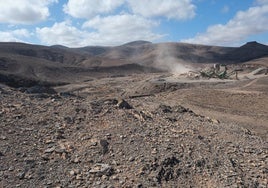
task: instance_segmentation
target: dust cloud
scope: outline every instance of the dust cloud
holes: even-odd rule
[[[165,44],[161,44],[157,45],[157,50],[156,48],[157,55],[155,59],[155,62],[158,67],[159,68],[170,72],[174,74],[181,74],[189,72],[189,71],[193,69],[189,66],[184,65],[184,62],[180,60],[176,57],[176,47],[172,44],[169,43]]]

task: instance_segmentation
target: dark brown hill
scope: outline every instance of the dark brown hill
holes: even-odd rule
[[[151,71],[155,72],[159,69],[166,71],[181,69],[180,71],[188,70],[183,67],[186,66],[196,64],[218,63],[235,64],[268,57],[268,46],[254,42],[250,42],[240,47],[226,47],[199,45],[180,43],[161,43],[155,44],[145,41],[136,41],[119,46],[111,47],[91,46],[80,48],[70,48],[58,45],[52,46],[46,46],[18,43],[0,43],[0,73],[1,77],[0,82],[4,83],[11,77],[17,80],[23,79],[45,82],[56,84],[68,82],[74,82],[86,80],[92,77],[106,76],[116,74],[117,76],[134,73],[139,73],[143,70],[147,72]],[[133,66],[135,64],[140,66]]]
[[[135,41],[137,42],[128,43],[120,46],[110,47],[88,47],[76,49],[77,50],[84,53],[95,57],[96,58],[84,60],[82,64],[88,66],[96,65],[99,66],[109,66],[127,64],[135,63],[147,66],[151,66],[157,68],[162,67],[163,63],[168,67],[174,64],[179,64],[214,63],[236,64],[268,56],[268,46],[254,42],[250,42],[240,47],[228,47],[214,46],[200,45],[181,43],[162,43],[154,44],[149,42],[143,41]]]
[[[32,57],[53,62],[58,62],[65,65],[94,67],[97,66],[110,66],[135,63],[137,64],[155,66],[157,67],[158,63],[161,59],[172,58],[174,62],[185,63],[215,63],[219,62],[232,63],[239,63],[268,56],[268,46],[255,42],[250,42],[240,47],[226,47],[214,46],[200,45],[181,43],[159,43],[155,44],[145,41],[135,41],[120,46],[110,47],[94,46],[90,46],[79,48],[70,48],[58,45],[48,47],[48,46],[35,45],[20,43],[0,43],[0,51],[1,57],[7,57],[11,55],[19,55],[28,57]]]
[[[14,55],[19,55],[29,57],[34,57],[43,60],[43,59],[48,61],[74,65],[78,64],[86,58],[86,56],[84,56],[80,53],[78,53],[74,50],[61,46],[52,46],[50,47],[46,46],[36,45],[21,43],[0,43],[0,51],[1,57],[5,56]]]
[[[244,62],[259,58],[268,57],[268,46],[258,43],[255,41],[251,42],[249,42],[242,46],[238,48],[236,48],[232,50],[228,53],[224,55],[224,59],[231,61],[238,62]]]

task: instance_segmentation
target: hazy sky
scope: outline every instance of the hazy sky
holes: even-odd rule
[[[268,0],[9,0],[0,0],[0,41],[12,41],[23,42],[46,45],[51,45],[58,44],[73,47],[103,45],[120,45],[131,41],[140,40],[145,40],[155,42],[182,42],[202,44],[228,46],[239,46],[246,42],[255,40],[261,43],[268,44]]]

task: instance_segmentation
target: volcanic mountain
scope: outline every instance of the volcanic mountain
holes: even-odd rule
[[[159,43],[155,44],[147,41],[135,41],[123,45],[111,47],[93,46],[78,48],[70,48],[58,45],[52,46],[46,46],[18,43],[0,43],[0,82],[18,87],[27,83],[33,85],[38,82],[55,85],[85,80],[91,77],[97,77],[117,74],[122,75],[144,72],[149,72],[168,71],[173,70],[175,65],[191,66],[201,64],[217,63],[234,64],[247,62],[262,58],[266,59],[268,56],[268,46],[254,42],[250,42],[240,47],[229,47],[211,46],[180,43]]]

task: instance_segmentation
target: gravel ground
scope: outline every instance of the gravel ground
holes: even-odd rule
[[[148,84],[144,78],[128,77],[92,82],[79,92],[56,94],[28,94],[6,87],[0,87],[0,187],[62,187],[100,187],[104,188],[121,187],[245,187],[267,187],[268,179],[268,141],[253,131],[240,125],[240,121],[225,121],[218,118],[207,116],[206,108],[216,112],[225,112],[220,107],[226,110],[227,106],[219,105],[217,109],[209,107],[211,100],[202,91],[207,91],[202,84],[203,90],[199,88],[182,90],[173,87],[159,89],[153,96],[150,92],[152,88],[143,88],[143,95],[137,88],[142,89],[140,83]],[[261,101],[267,99],[267,92],[264,96],[256,99]],[[222,95],[221,91],[215,90],[215,95]],[[250,114],[239,114],[251,118]],[[256,118],[268,118],[264,115]],[[138,94],[129,96],[130,92]],[[203,102],[209,105],[204,107]],[[233,111],[229,113],[235,114],[237,112]],[[136,87],[136,92],[132,89]],[[236,99],[237,95],[232,95]],[[246,95],[245,100],[249,100]]]

